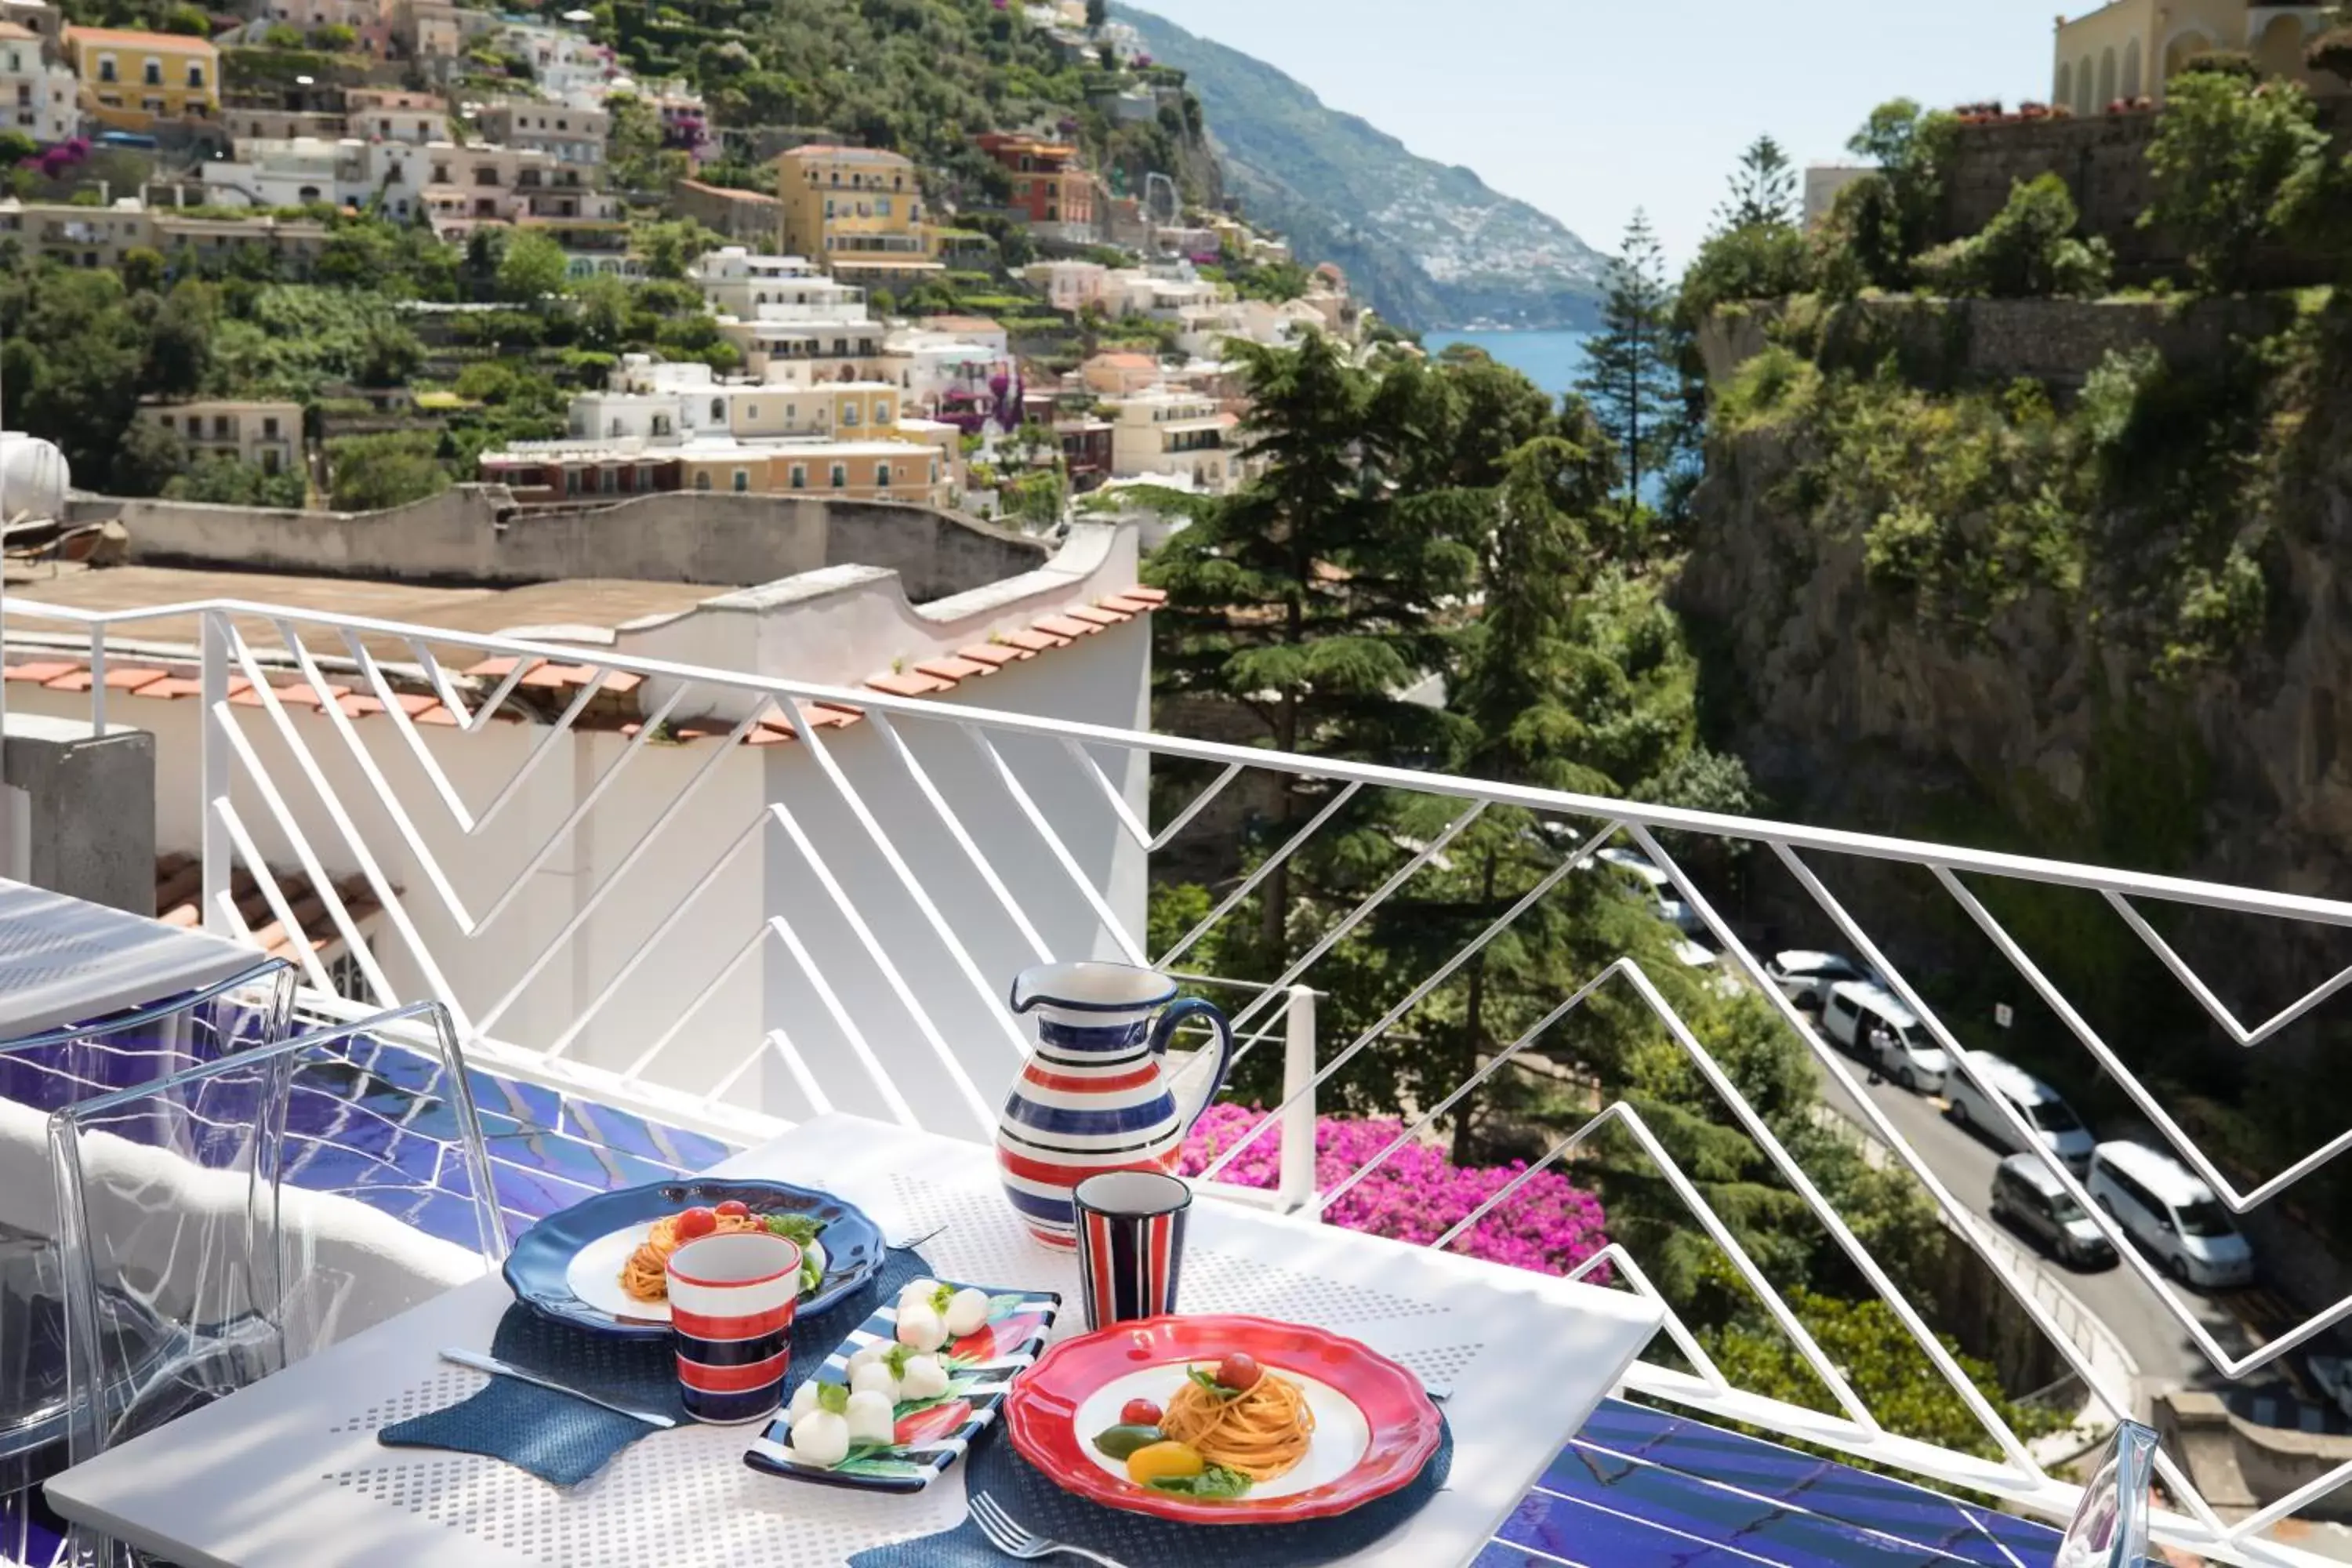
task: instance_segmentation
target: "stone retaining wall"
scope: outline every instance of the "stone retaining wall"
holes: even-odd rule
[[[769,583],[828,566],[855,564],[896,572],[917,604],[973,590],[1043,566],[1052,553],[1045,542],[936,510],[907,504],[707,493],[652,495],[598,505],[519,508],[504,487],[465,485],[402,508],[373,513],[303,512],[145,499],[80,497],[68,503],[71,521],[118,516],[129,533],[131,560],[158,565],[231,566],[247,570],[500,585],[586,578],[689,583],[732,588]]]

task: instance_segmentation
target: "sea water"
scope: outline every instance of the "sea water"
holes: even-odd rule
[[[1501,363],[1520,371],[1543,390],[1556,395],[1570,391],[1584,367],[1584,349],[1590,334],[1572,331],[1431,331],[1423,335],[1423,349],[1433,357],[1452,344],[1462,343],[1483,350]]]

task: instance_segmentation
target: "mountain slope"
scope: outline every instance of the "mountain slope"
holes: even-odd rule
[[[1299,82],[1259,60],[1196,36],[1150,13],[1114,5],[1114,14],[1136,26],[1156,61],[1184,69],[1205,110],[1210,136],[1224,166],[1227,184],[1253,220],[1288,235],[1302,261],[1332,260],[1345,268],[1356,291],[1389,320],[1419,331],[1486,323],[1534,329],[1591,325],[1602,287],[1605,259],[1549,216],[1491,190],[1473,172],[1424,159],[1360,118],[1331,110]]]

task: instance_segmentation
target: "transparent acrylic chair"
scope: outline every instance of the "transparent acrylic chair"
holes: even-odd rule
[[[455,1032],[445,1008],[424,1003],[200,1065],[62,1109],[48,1120],[62,1245],[70,1458],[79,1463],[497,1267],[506,1249],[486,1149]],[[75,1563],[135,1563],[121,1544],[76,1533]]]
[[[0,984],[32,982],[8,996],[0,1023],[0,1563],[44,1560],[46,1539],[32,1487],[65,1461],[68,1407],[58,1219],[47,1125],[48,1115],[77,1102],[284,1039],[291,1016],[295,972],[282,960],[110,910],[98,911],[40,891],[0,882]]]

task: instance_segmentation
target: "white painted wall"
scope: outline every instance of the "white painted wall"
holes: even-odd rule
[[[789,810],[924,1014],[992,1107],[1017,1060],[999,1005],[1013,975],[1036,954],[871,722],[821,732],[858,796],[977,967],[975,985],[806,744],[722,747],[716,740],[639,745],[607,729],[557,737],[495,819],[471,837],[461,830],[393,720],[377,714],[348,721],[289,703],[286,718],[319,783],[263,709],[231,707],[293,825],[331,879],[356,875],[371,858],[396,892],[415,940],[389,914],[376,918],[373,948],[399,1000],[445,994],[482,1033],[518,1047],[551,1050],[592,1006],[599,1009],[567,1053],[579,1063],[623,1071],[673,1026],[775,912],[791,922],[843,1005],[850,1028],[835,1021],[808,975],[772,938],[696,1010],[646,1077],[667,1089],[708,1094],[779,1027],[799,1046],[824,1100],[843,1110],[891,1114],[851,1045],[854,1030],[898,1085],[923,1125],[970,1137],[981,1130],[899,993],[806,858],[766,816],[771,801]],[[960,726],[905,719],[898,729],[1055,958],[1119,955],[1122,949]],[[958,686],[939,701],[1149,730],[1150,631],[1140,617]],[[1147,854],[1119,825],[1098,784],[1056,744],[1007,736],[997,742],[1076,864],[1133,936],[1144,929]],[[108,718],[156,735],[158,850],[202,850],[200,704],[114,694]],[[425,748],[475,814],[482,813],[553,732],[543,725],[499,721],[470,734],[442,725],[417,728]],[[860,673],[876,670],[875,638],[900,628],[813,620],[793,637],[761,635],[803,617],[745,616],[750,639],[721,667],[782,669],[807,679],[854,681],[819,650],[862,647]],[[270,867],[291,871],[302,862],[259,786],[239,770],[228,795]],[[773,1058],[744,1077],[725,1102],[797,1118],[819,1103]],[[1134,531],[1102,531],[1112,548],[1061,602],[1082,603],[1133,583]],[[1098,758],[1139,817],[1147,812],[1148,756],[1129,752]],[[88,694],[16,686],[8,696],[16,710],[87,719]],[[573,831],[541,860],[541,850],[625,754],[626,766]],[[660,929],[748,828],[754,837],[668,929]],[[413,846],[352,749],[357,742],[417,835]],[[1023,595],[1003,606],[1008,623],[1052,613]],[[680,711],[742,706],[697,691]],[[945,627],[985,624],[986,608],[967,605]],[[433,865],[475,927],[444,901]],[[493,921],[484,918],[518,881],[522,888]],[[600,1007],[597,997],[643,954]]]

